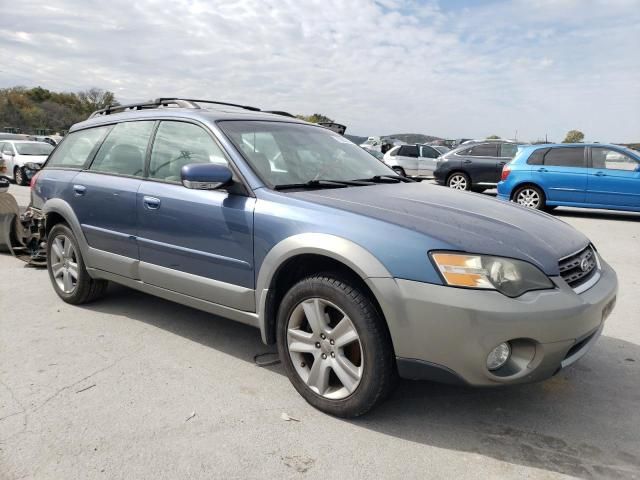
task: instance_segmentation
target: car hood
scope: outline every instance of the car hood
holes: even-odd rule
[[[19,159],[24,163],[29,162],[37,163],[38,164],[42,164],[47,160],[48,156],[49,155],[19,155]]]
[[[558,260],[585,248],[589,243],[588,238],[569,225],[547,214],[479,194],[452,190],[444,187],[414,183],[399,184],[380,184],[372,186],[331,189],[289,193],[298,198],[398,225],[425,235],[447,245],[449,249],[468,252],[508,257],[529,261],[540,268],[548,275],[558,275]]]

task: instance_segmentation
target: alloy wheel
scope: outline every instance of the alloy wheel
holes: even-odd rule
[[[50,259],[53,277],[59,289],[66,294],[73,293],[77,286],[78,280],[78,267],[77,254],[74,246],[71,240],[66,235],[58,235],[51,244]]]
[[[329,399],[343,399],[352,394],[358,386],[362,377],[364,365],[362,348],[359,336],[351,320],[339,307],[323,298],[312,298],[303,301],[294,308],[289,318],[287,326],[287,343],[289,356],[298,375],[314,393]]]
[[[16,168],[14,172],[14,179],[16,184],[19,185],[23,185],[24,183],[24,174],[21,168],[17,167]]]
[[[454,175],[453,175],[449,181],[449,187],[453,189],[463,190],[467,190],[468,189],[468,185],[466,177],[464,175],[456,174]]]
[[[537,209],[540,205],[541,199],[539,192],[534,189],[530,188],[525,188],[518,192],[516,199],[517,203],[526,207]]]

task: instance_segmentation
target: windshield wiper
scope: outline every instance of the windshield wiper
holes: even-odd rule
[[[415,180],[403,176],[397,175],[376,175],[369,178],[363,179],[358,179],[353,181],[362,182],[385,183],[415,183]]]
[[[364,180],[347,180],[343,181],[339,180],[314,179],[303,183],[280,184],[273,187],[275,190],[298,189],[304,189],[308,188],[310,189],[333,188],[342,188],[350,186],[362,186],[369,185],[373,182]]]

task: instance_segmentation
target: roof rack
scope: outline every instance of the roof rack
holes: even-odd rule
[[[168,97],[161,97],[149,102],[138,103],[122,105],[110,105],[102,109],[94,111],[89,117],[90,118],[102,115],[109,115],[115,113],[130,111],[137,111],[145,109],[151,109],[173,105],[182,108],[200,109],[199,103],[203,103],[220,105],[236,107],[256,112],[261,111],[259,108],[250,106],[211,100],[195,99],[191,99]],[[286,112],[281,113],[286,115]]]

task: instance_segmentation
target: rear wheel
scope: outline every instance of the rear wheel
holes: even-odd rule
[[[538,187],[531,185],[526,185],[519,188],[514,194],[513,201],[523,206],[539,210],[545,209],[545,197],[543,191]]]
[[[323,412],[342,417],[354,417],[364,414],[385,397],[393,385],[395,369],[391,342],[383,320],[365,292],[350,281],[329,273],[306,278],[294,285],[284,297],[278,312],[278,348],[281,360],[293,385],[306,401]]]
[[[23,168],[19,167],[15,167],[14,172],[14,179],[16,184],[18,185],[25,186],[27,183],[27,177],[25,173]]]
[[[447,186],[450,188],[460,190],[471,190],[471,182],[469,177],[466,173],[462,172],[455,172],[449,176],[447,180]]]
[[[72,231],[66,224],[57,224],[52,229],[47,238],[47,267],[51,281],[55,291],[62,300],[71,304],[82,304],[90,302],[102,296],[107,288],[108,282],[104,280],[96,280],[90,277],[86,269],[78,244]]]

